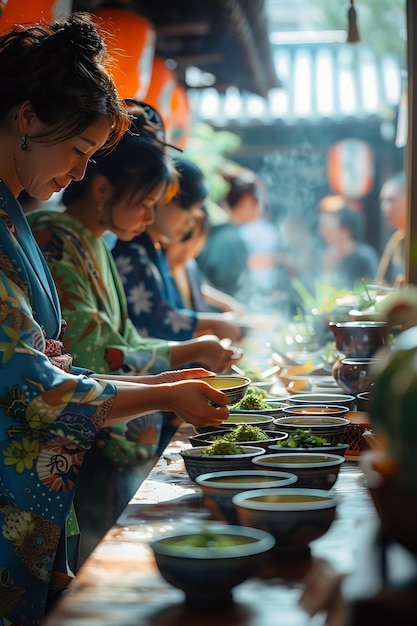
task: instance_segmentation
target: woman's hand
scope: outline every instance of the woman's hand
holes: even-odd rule
[[[196,380],[190,380],[173,383],[168,385],[167,394],[168,409],[174,413],[184,421],[198,427],[201,426],[218,426],[229,417],[229,410],[227,405],[230,401],[227,395],[220,391],[215,389],[205,382]]]
[[[171,366],[176,367],[192,363],[197,363],[210,370],[217,373],[229,370],[232,363],[236,363],[242,356],[242,350],[232,346],[225,340],[220,341],[219,337],[212,335],[206,335],[198,338],[186,341],[170,343],[171,349]]]
[[[241,328],[232,321],[225,313],[219,314],[199,313],[198,320],[194,335],[196,337],[213,334],[219,337],[220,339],[229,338],[234,342],[239,342],[243,337]]]
[[[155,375],[138,377],[138,381],[147,384],[157,384],[170,383],[193,379],[205,378],[211,376],[215,376],[215,372],[202,368],[189,368],[191,369],[175,370],[170,370]]]
[[[199,338],[196,344],[196,349],[198,353],[198,357],[196,360],[204,366],[215,372],[221,372],[228,371],[233,363],[237,363],[242,358],[242,350],[232,346],[228,346],[222,343],[219,338],[211,335],[207,335]]]
[[[185,422],[198,426],[219,426],[229,415],[228,405],[230,401],[227,395],[202,380],[197,379],[202,375],[204,376],[211,373],[203,369],[197,368],[178,372],[169,372],[158,375],[152,377],[154,384],[144,383],[137,376],[137,382],[115,381],[116,395],[108,413],[104,426],[110,426],[155,411],[166,411],[174,413]],[[171,376],[182,378],[174,382],[155,383],[158,377],[164,378]]]

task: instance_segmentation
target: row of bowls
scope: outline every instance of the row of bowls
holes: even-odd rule
[[[368,417],[369,391],[356,396],[345,393],[314,393],[310,392],[302,394],[296,394],[277,400],[267,399],[270,409],[237,411],[232,409],[228,420],[222,424],[221,428],[230,426],[237,423],[239,419],[246,423],[255,421],[255,417],[261,427],[271,429],[278,428],[282,430],[287,430],[277,424],[277,420],[282,417],[298,416],[303,418],[307,415],[311,416],[315,406],[319,405],[326,416],[343,417],[350,421],[345,431],[344,441],[349,447],[347,452],[348,456],[357,456],[368,447],[367,442],[363,435],[369,431],[370,426]],[[242,398],[249,387],[250,381],[244,378],[225,376],[214,377],[216,387],[223,389],[227,394],[233,396],[234,400],[238,397]],[[210,427],[198,429],[199,433],[212,429]],[[270,421],[267,416],[274,418]]]
[[[354,406],[345,403],[356,400],[345,397],[335,410],[319,414],[311,402],[300,402],[290,408],[289,403],[279,403],[269,411],[255,411],[233,412],[216,432],[209,426],[190,437],[191,447],[180,452],[189,476],[200,487],[206,507],[217,521],[205,523],[194,528],[177,529],[151,543],[157,565],[163,577],[170,583],[184,592],[188,603],[211,606],[230,601],[233,588],[258,573],[265,561],[265,554],[271,552],[286,556],[304,556],[309,553],[310,543],[327,532],[336,517],[337,498],[331,489],[337,479],[348,445],[341,440],[350,421],[342,416]],[[236,455],[202,455],[203,449],[212,442],[212,437],[221,436],[241,423],[259,426],[269,437],[264,441],[238,442],[244,453]],[[298,428],[311,428],[312,432],[326,437],[335,447],[301,449],[281,448],[277,445]],[[217,377],[207,381],[225,391],[234,403],[245,394],[249,381],[239,390],[239,378],[222,380]]]

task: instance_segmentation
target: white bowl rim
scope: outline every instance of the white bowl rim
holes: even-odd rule
[[[342,465],[346,459],[341,455],[337,455],[333,453],[325,454],[306,452],[296,452],[292,453],[288,453],[288,458],[295,461],[286,463],[285,460],[281,460],[285,455],[285,453],[271,454],[266,454],[262,455],[264,461],[267,463],[268,459],[279,457],[279,462],[273,464],[274,467],[279,467],[280,464],[285,467],[288,465],[296,469],[324,467],[332,467]],[[296,461],[302,457],[307,457],[311,457],[311,463],[308,462],[304,463],[301,462],[297,464]],[[325,461],[319,459],[323,457],[327,457],[331,460]],[[256,459],[252,461],[257,466]],[[317,460],[312,458],[317,456]]]
[[[198,485],[221,489],[236,489],[236,488],[248,490],[255,488],[255,483],[251,481],[251,477],[262,476],[270,478],[270,481],[264,481],[261,488],[266,488],[275,487],[279,485],[284,486],[296,483],[298,478],[295,474],[283,471],[261,470],[255,469],[253,470],[226,470],[222,471],[205,473],[198,476],[195,481]],[[248,476],[247,482],[242,481],[238,484],[233,482],[227,482],[227,478],[236,476],[239,477]],[[224,482],[211,482],[215,478],[225,478]]]
[[[251,385],[251,379],[245,376],[216,374],[215,376],[206,376],[199,379],[210,384],[209,380],[218,380],[223,381],[223,380],[227,383],[228,381],[231,383],[229,387],[223,387],[222,389],[223,391],[227,390],[228,391],[241,388],[247,386]],[[230,381],[235,381],[234,386]]]
[[[292,415],[291,411],[295,411],[294,415],[298,417],[297,409],[308,411],[309,408],[315,410],[320,409],[324,409],[323,414],[317,413],[313,413],[309,416],[316,416],[338,417],[337,415],[331,415],[327,412],[332,411],[347,414],[345,413],[352,412],[350,408],[343,405],[331,404],[333,405],[328,405],[317,403],[301,403],[300,405],[296,404],[288,405],[285,407],[283,409],[284,416],[288,416]]]
[[[201,452],[208,447],[208,445],[185,448],[179,452],[181,456],[188,458],[203,458],[204,460],[211,459],[216,459],[235,458],[239,459],[246,456],[259,454],[265,452],[264,448],[257,446],[248,446],[244,444],[241,446],[244,452],[239,454],[207,455],[202,456]]]
[[[300,423],[293,420],[309,420],[308,423],[304,423],[306,428],[311,428],[322,429],[335,427],[346,426],[351,423],[348,419],[334,416],[330,416],[326,417],[317,415],[317,416],[288,415],[280,418],[275,418],[275,425],[278,426],[282,424],[289,426],[293,426],[296,428],[300,428]],[[323,419],[330,420],[328,423],[317,423]],[[315,424],[314,420],[318,420]]]
[[[302,453],[313,453],[312,450],[316,450],[319,452],[325,452],[330,449],[339,448],[346,451],[350,444],[342,442],[338,444],[331,444],[327,445],[304,447],[306,448],[298,447],[292,448],[281,446],[274,444],[269,445],[268,448],[273,451],[275,450],[279,450],[279,454],[285,455],[285,453],[291,454]],[[336,454],[333,451],[329,454]]]
[[[327,490],[308,488],[300,488],[284,487],[286,488],[258,489],[240,492],[232,497],[232,501],[235,506],[253,510],[268,511],[300,511],[318,510],[337,507],[338,497],[334,494]],[[307,502],[294,502],[282,503],[262,501],[254,502],[250,499],[255,498],[272,496],[275,495],[296,495],[317,498],[317,500],[311,500]]]
[[[239,423],[241,418],[247,416],[248,420],[246,423],[255,422],[259,422],[263,421],[268,422],[272,421],[272,416],[264,413],[258,412],[254,409],[253,412],[248,412],[247,410],[243,411],[235,410],[237,411],[230,410],[229,417],[223,423],[229,422],[228,424],[234,423],[232,419],[233,415],[239,416]],[[262,419],[256,419],[258,418],[264,418]],[[257,418],[254,420],[253,418]]]
[[[175,529],[167,533],[160,537],[153,539],[150,543],[150,547],[156,554],[168,556],[177,557],[184,559],[197,560],[205,559],[209,560],[228,559],[249,556],[265,552],[273,548],[276,542],[274,538],[269,532],[256,528],[239,525],[232,525],[221,523],[212,522],[197,526],[192,525]],[[191,547],[187,553],[174,550],[165,544],[165,540],[178,537],[179,538],[200,533],[206,528],[219,534],[248,537],[256,540],[250,543],[225,547],[219,549],[203,547]]]
[[[349,394],[337,393],[328,393],[324,392],[322,393],[312,393],[296,394],[297,398],[290,397],[289,400],[293,406],[299,403],[302,404],[307,403],[305,404],[311,403],[312,405],[317,404],[323,404],[322,401],[315,400],[311,400],[311,397],[323,397],[325,401],[328,400],[330,404],[336,404],[335,398],[344,398],[348,402],[352,402],[356,400],[355,396]]]

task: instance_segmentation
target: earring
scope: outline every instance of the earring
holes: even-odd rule
[[[27,136],[26,134],[22,134],[21,139],[21,147],[22,151],[27,151],[28,149],[27,142],[26,144]]]

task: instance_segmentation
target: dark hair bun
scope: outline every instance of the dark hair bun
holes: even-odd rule
[[[209,189],[203,173],[199,167],[190,160],[184,157],[179,157],[174,160],[175,166],[179,174],[179,180],[180,190],[176,197],[176,199],[182,208],[187,209],[197,202],[201,202],[207,197]]]

